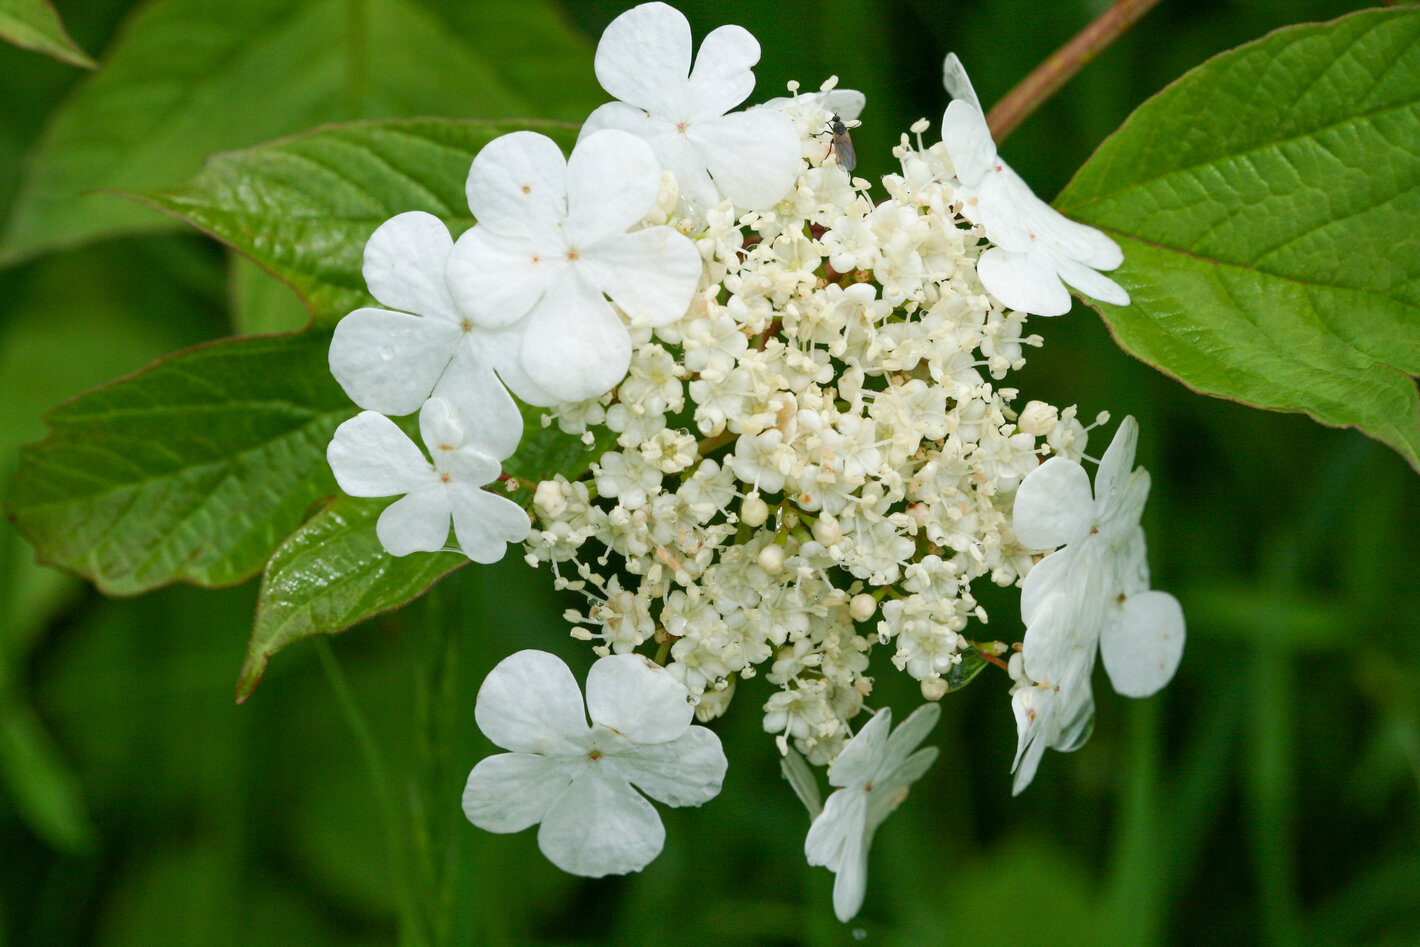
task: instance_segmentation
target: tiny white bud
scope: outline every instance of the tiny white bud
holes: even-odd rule
[[[841,540],[843,533],[841,525],[835,517],[825,512],[817,518],[812,527],[812,534],[817,541],[826,547],[832,546]]]
[[[943,679],[939,677],[927,678],[921,682],[921,692],[924,698],[929,701],[938,701],[947,693],[948,687],[947,682]]]
[[[860,593],[852,597],[849,606],[849,613],[853,620],[859,622],[867,621],[876,613],[877,603],[871,594]]]
[[[761,526],[767,521],[769,514],[769,507],[756,493],[745,498],[741,505],[740,514],[741,521],[746,525],[755,528]]]
[[[1052,405],[1039,401],[1030,401],[1021,413],[1017,425],[1020,431],[1036,436],[1046,436],[1052,431],[1058,422],[1059,414],[1058,409]]]
[[[783,548],[775,543],[770,543],[761,550],[758,557],[758,564],[766,572],[771,575],[776,575],[783,571],[785,562],[785,553]]]

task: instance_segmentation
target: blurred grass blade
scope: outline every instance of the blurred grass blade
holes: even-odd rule
[[[1420,151],[1414,144],[1420,121],[1420,10],[1409,7],[1360,12],[1329,23],[1284,29],[1206,62],[1142,105],[1085,165],[1055,203],[1062,212],[1108,231],[1123,247],[1126,261],[1116,276],[1132,295],[1131,307],[1100,306],[1117,342],[1129,352],[1200,392],[1272,410],[1304,412],[1327,426],[1353,426],[1390,446],[1420,471],[1420,404],[1413,375],[1420,374],[1420,242],[1412,238],[1420,211]]]
[[[9,514],[45,561],[83,575],[110,594],[133,594],[179,580],[206,586],[233,585],[259,572],[274,548],[298,525],[311,504],[335,491],[324,453],[335,425],[356,411],[327,371],[328,333],[227,340],[180,352],[134,375],[83,395],[48,415],[50,438],[24,450],[8,505]]]
[[[493,118],[521,115],[578,119],[604,98],[591,80],[590,50],[540,2],[531,0],[510,13],[498,0],[473,0],[460,6],[461,18],[491,17],[518,36],[505,42],[506,32],[456,30],[437,9],[409,0],[244,0],[238,3],[212,3],[207,0],[158,0],[141,6],[127,19],[101,71],[84,83],[55,114],[27,162],[27,173],[0,249],[1,262],[115,233],[165,227],[169,223],[148,209],[96,191],[172,187],[197,172],[207,155],[306,130],[324,122],[432,114]],[[530,87],[527,78],[542,72],[543,82]]]
[[[98,67],[93,59],[78,46],[66,31],[57,11],[49,0],[0,0],[0,38],[23,48],[44,54],[69,64],[90,69]]]
[[[213,158],[192,181],[176,189],[133,196],[181,218],[224,241],[291,285],[307,301],[317,326],[329,326],[356,307],[373,304],[361,273],[364,245],[378,225],[398,213],[419,210],[441,217],[456,236],[472,224],[464,188],[471,160],[488,141],[513,130],[532,128],[555,137],[567,148],[576,140],[577,127],[563,123],[420,120],[344,124]]]
[[[83,852],[93,844],[95,834],[78,781],[30,706],[13,699],[0,700],[0,774],[18,811],[31,829],[53,847],[68,852]]]

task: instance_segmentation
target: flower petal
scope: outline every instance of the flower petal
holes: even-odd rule
[[[574,244],[592,241],[609,234],[621,234],[641,220],[656,202],[661,187],[661,169],[651,146],[641,138],[629,132],[607,129],[580,138],[567,164],[568,213],[567,230]]]
[[[629,653],[612,655],[599,659],[588,673],[586,689],[588,710],[592,722],[618,732],[636,744],[656,744],[675,740],[684,734],[691,723],[693,712],[688,690],[667,671],[641,655]]]
[[[385,550],[394,556],[402,556],[417,552],[436,552],[444,548],[448,537],[450,514],[447,494],[442,485],[437,483],[418,489],[392,504],[382,512],[376,523],[377,536]]]
[[[605,777],[594,762],[584,770],[551,807],[538,832],[539,848],[554,865],[569,873],[587,877],[595,877],[639,871],[659,854],[664,844],[664,827],[653,807],[623,780]]]
[[[662,326],[681,318],[689,307],[703,269],[703,262],[693,242],[672,228],[660,226],[631,233],[613,235],[588,248],[579,264],[587,274],[588,281],[600,288],[633,320],[651,326]]]
[[[562,755],[579,755],[588,733],[580,692],[571,672],[559,658],[546,652],[525,649],[505,658],[489,673],[480,688],[475,705],[475,722],[487,738],[502,748],[515,751]]]
[[[1096,474],[1094,495],[1098,504],[1103,508],[1118,507],[1125,496],[1136,453],[1138,434],[1137,421],[1131,416],[1126,416],[1120,423],[1110,444],[1101,458]]]
[[[414,413],[429,395],[452,357],[462,332],[456,323],[429,316],[422,317],[383,309],[366,308],[353,311],[336,324],[328,359],[332,374],[354,402],[364,408],[395,416]]]
[[[518,131],[493,139],[476,155],[471,165],[466,183],[467,198],[474,218],[487,229],[504,237],[534,235],[545,231],[566,215],[566,160],[557,144],[546,136],[530,131]]]
[[[687,138],[696,149],[719,190],[738,207],[749,210],[767,209],[782,200],[793,186],[799,168],[802,146],[791,119],[779,110],[757,109],[698,121],[688,129]]]
[[[859,912],[866,892],[867,861],[866,817],[867,797],[861,790],[841,789],[830,795],[822,812],[811,826],[805,842],[805,854],[809,865],[827,867],[835,873],[833,900],[836,917],[845,923]]]
[[[877,829],[886,819],[907,798],[908,788],[922,777],[935,761],[940,753],[936,747],[928,747],[913,753],[893,768],[882,773],[874,783],[873,790],[869,795],[866,817],[866,837],[869,843]]]
[[[648,796],[671,806],[703,805],[720,792],[727,769],[727,762],[719,737],[712,731],[702,726],[691,726],[679,737],[669,742],[634,746],[614,760],[618,772]]]
[[[479,762],[470,773],[462,798],[463,811],[471,823],[487,831],[501,833],[518,832],[542,821],[557,798],[573,782],[570,768],[553,759],[538,754],[508,753],[489,757]]]
[[[880,769],[889,770],[900,765],[927,736],[935,726],[940,716],[940,705],[936,703],[928,703],[919,707],[903,721],[891,734],[887,740],[883,765]]]
[[[1056,260],[1056,269],[1062,280],[1079,291],[1097,300],[1119,306],[1127,306],[1130,302],[1130,296],[1119,284],[1086,265],[1062,257]]]
[[[559,403],[558,398],[533,382],[521,366],[520,357],[526,323],[517,323],[507,328],[483,330],[471,334],[472,356],[477,363],[493,365],[499,378],[511,391],[528,404],[538,406],[549,406]],[[489,444],[489,453],[495,456],[499,455],[498,445]],[[521,414],[519,413],[519,430],[521,430]]]
[[[1032,566],[1022,585],[1020,610],[1023,624],[1030,626],[1036,621],[1036,614],[1042,603],[1051,595],[1061,590],[1062,583],[1067,582],[1073,570],[1073,564],[1078,551],[1067,546],[1049,554]]]
[[[1038,251],[1026,253],[1008,251],[999,245],[985,251],[977,261],[977,274],[983,287],[1000,301],[1005,307],[1016,311],[1042,316],[1056,316],[1068,313],[1072,305],[1071,296],[1060,279],[1051,259]]]
[[[865,785],[875,777],[882,762],[891,727],[891,709],[885,706],[875,714],[843,748],[828,770],[829,783],[842,787]]]
[[[571,279],[563,281],[532,313],[521,346],[520,357],[521,367],[533,383],[560,401],[582,401],[609,391],[625,377],[631,358],[631,342],[626,328],[600,293]]]
[[[479,328],[498,328],[511,325],[523,317],[538,303],[566,266],[566,249],[548,238],[534,243],[527,237],[504,237],[478,225],[461,235],[448,259],[447,276],[450,292],[460,309],[469,315]]]
[[[638,5],[615,18],[603,32],[595,54],[594,69],[598,82],[613,97],[659,116],[676,119],[685,117],[692,46],[690,25],[684,15],[666,4],[657,2]]]
[[[334,433],[327,451],[327,459],[341,489],[352,497],[382,497],[402,494],[434,484],[436,477],[428,461],[409,437],[389,418],[372,411],[365,411],[341,424]]]
[[[513,455],[522,437],[523,423],[522,415],[507,389],[494,373],[494,364],[488,348],[478,344],[478,337],[490,334],[479,331],[466,334],[464,343],[456,350],[455,357],[434,389],[433,396],[449,402],[462,417],[473,420],[464,425],[464,445],[476,447],[493,458],[502,461]]]
[[[454,323],[459,319],[446,287],[444,269],[453,242],[445,223],[431,214],[416,211],[399,214],[380,225],[367,241],[364,251],[363,274],[371,294],[383,305],[393,309]]]
[[[980,101],[958,56],[953,52],[944,57],[943,80],[945,89],[953,99],[961,100],[973,106],[980,113],[985,114]]]
[[[745,28],[727,24],[711,31],[703,40],[696,54],[694,67],[689,77],[689,111],[683,118],[719,117],[739,105],[752,93],[756,82],[751,68],[760,60],[761,51],[759,42]]]
[[[532,527],[527,513],[514,502],[506,497],[496,495],[470,484],[458,483],[451,486],[449,491],[455,534],[462,551],[473,561],[486,564],[501,560],[505,554],[507,544],[525,540]]]
[[[1079,463],[1056,455],[1048,459],[1030,472],[1020,484],[1014,501],[1013,520],[1017,540],[1023,546],[1034,549],[1051,549],[1082,538],[1091,528],[1094,509],[1088,474]]]
[[[1147,697],[1158,691],[1171,680],[1181,660],[1185,639],[1185,624],[1181,606],[1173,596],[1161,591],[1146,591],[1128,597],[1110,622],[1106,623],[1100,641],[1101,656],[1114,689],[1120,694],[1131,697]]]
[[[979,105],[960,97],[949,104],[943,116],[942,140],[951,159],[958,178],[969,187],[977,186],[998,161],[997,150]]]

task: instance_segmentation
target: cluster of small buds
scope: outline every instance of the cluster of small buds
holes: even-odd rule
[[[967,624],[987,617],[970,592],[974,580],[1013,585],[1029,570],[1034,552],[1014,540],[1011,513],[1016,487],[1046,454],[1080,458],[1087,436],[1074,411],[1031,401],[1018,413],[1015,390],[999,385],[1041,339],[1025,334],[1026,314],[1006,309],[983,288],[974,270],[984,244],[962,216],[945,147],[899,146],[902,173],[884,178],[888,197],[874,204],[866,183],[840,168],[827,127],[855,101],[828,81],[820,91],[770,103],[790,116],[803,144],[800,169],[791,192],[773,207],[736,215],[729,200],[702,212],[682,205],[661,219],[694,239],[707,270],[685,317],[641,334],[625,381],[600,399],[553,408],[556,422],[573,434],[601,424],[616,434],[616,447],[593,464],[590,481],[549,480],[537,486],[533,510],[537,522],[526,543],[529,562],[553,562],[559,586],[583,591],[591,606],[569,615],[575,635],[603,654],[628,652],[654,639],[666,668],[702,701],[702,720],[724,711],[735,680],[761,674],[780,690],[765,703],[765,728],[818,764],[830,763],[852,733],[849,724],[870,692],[869,653],[875,646],[892,648],[891,661],[935,697],[972,642]]]

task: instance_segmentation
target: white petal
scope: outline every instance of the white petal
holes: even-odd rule
[[[465,444],[477,447],[494,459],[503,460],[514,454],[523,434],[523,419],[520,411],[507,390],[494,373],[494,365],[488,349],[479,345],[479,337],[490,333],[481,330],[466,335],[455,356],[434,390],[433,395],[453,404],[461,416],[470,420],[464,427]]]
[[[958,178],[969,187],[976,187],[998,161],[997,151],[980,106],[960,98],[950,103],[944,114],[942,132],[942,140],[951,159]]]
[[[544,135],[529,131],[518,131],[495,139],[487,144],[473,160],[466,183],[469,205],[475,219],[491,231],[505,237],[541,233],[566,216],[566,160],[557,144]]]
[[[849,89],[835,89],[827,92],[817,93],[818,97],[823,108],[837,115],[844,121],[851,121],[857,119],[862,112],[866,105],[866,96],[860,91]]]
[[[583,123],[578,135],[578,145],[585,138],[597,132],[610,129],[624,131],[648,141],[675,127],[668,119],[651,116],[640,108],[617,101],[598,106]]]
[[[1130,296],[1119,284],[1089,267],[1071,260],[1061,258],[1056,261],[1056,268],[1061,279],[1079,291],[1097,300],[1119,306],[1127,306],[1130,302]]]
[[[367,308],[354,311],[341,320],[334,331],[329,354],[330,369],[337,381],[357,405],[394,416],[410,414],[417,410],[433,389],[454,353],[462,333],[457,324],[434,317],[423,317],[380,309]]]
[[[477,360],[492,365],[503,382],[515,394],[525,402],[537,406],[549,406],[559,403],[558,398],[533,382],[521,366],[521,350],[527,322],[519,322],[505,329],[481,330],[472,334],[471,344]],[[498,451],[495,444],[489,444],[489,453],[496,456]]]
[[[1087,534],[1092,525],[1094,507],[1088,475],[1079,463],[1056,455],[1048,459],[1029,473],[1020,484],[1014,501],[1013,522],[1017,539],[1023,546],[1034,549],[1051,549],[1076,540]]]
[[[435,552],[444,548],[448,537],[450,513],[446,491],[437,483],[418,489],[392,504],[382,512],[376,523],[377,536],[385,550],[396,557],[418,552]]]
[[[626,328],[600,293],[566,280],[533,311],[523,339],[520,355],[521,367],[533,383],[561,401],[580,401],[603,394],[623,380],[630,364],[631,342]]]
[[[1056,316],[1068,313],[1072,305],[1070,294],[1061,281],[1050,258],[1037,252],[1027,253],[1013,252],[997,245],[985,251],[978,260],[977,273],[983,287],[1009,309],[1041,316]]]
[[[497,328],[511,325],[527,314],[540,300],[566,266],[566,248],[548,239],[535,243],[524,237],[503,237],[481,226],[475,226],[461,235],[449,257],[447,275],[450,292],[460,309],[480,328]]]
[[[754,89],[755,81],[752,68],[761,58],[760,44],[746,29],[734,25],[726,25],[711,31],[702,42],[696,54],[694,67],[689,78],[689,104],[692,111],[683,117],[694,118],[723,115],[743,102]]]
[[[634,743],[641,744],[665,743],[681,736],[690,725],[693,713],[688,690],[667,671],[641,655],[628,653],[603,657],[594,664],[588,674],[586,689],[588,711],[593,722],[618,732]]]
[[[673,228],[660,226],[625,234],[618,234],[604,239],[586,250],[578,266],[586,275],[587,281],[601,289],[634,320],[650,326],[664,326],[684,315],[689,306],[702,272],[702,260],[693,242]]]
[[[442,221],[430,214],[416,211],[399,214],[381,224],[369,238],[364,251],[363,275],[371,293],[382,305],[405,312],[438,318],[446,322],[457,323],[458,318],[444,281],[444,267],[453,243],[448,230]]]
[[[579,755],[589,730],[585,720],[580,692],[571,672],[559,658],[542,651],[524,650],[505,658],[489,673],[480,688],[475,705],[475,722],[487,738],[504,749],[525,752]]]
[[[843,748],[828,770],[828,777],[831,784],[840,787],[864,785],[873,779],[882,763],[891,725],[891,708],[884,707],[875,714]]]
[[[1038,688],[1024,688],[1012,696],[1012,707],[1018,729],[1018,750],[1011,769],[1015,774],[1012,790],[1013,795],[1019,795],[1032,781],[1047,745],[1045,734],[1049,727],[1055,696],[1054,691]]]
[[[1047,555],[1032,566],[1022,585],[1020,609],[1023,624],[1029,626],[1036,622],[1036,614],[1043,602],[1051,595],[1062,590],[1062,584],[1069,580],[1078,551],[1070,547],[1065,547]]]
[[[661,169],[651,146],[641,138],[627,132],[609,129],[581,137],[573,151],[567,166],[568,213],[567,227],[570,241],[581,249],[580,243],[599,238],[607,234],[621,234],[641,220],[656,202],[661,187]]]
[[[436,483],[436,477],[430,465],[413,441],[388,418],[373,411],[366,411],[341,424],[334,433],[327,451],[327,460],[341,489],[352,497],[380,497],[402,494]]]
[[[539,848],[554,865],[569,873],[587,877],[594,877],[638,871],[657,856],[664,845],[664,828],[654,808],[624,781],[602,776],[596,763],[592,763],[552,806],[538,833]]]
[[[888,738],[884,755],[884,768],[899,766],[927,736],[935,726],[940,716],[940,705],[936,703],[927,703],[918,708],[896,728]]]
[[[727,761],[718,735],[704,727],[691,725],[680,737],[666,743],[633,746],[614,760],[618,772],[651,798],[673,806],[702,805],[720,793],[727,767]]]
[[[692,42],[690,26],[683,14],[665,3],[643,3],[615,18],[603,32],[595,54],[594,69],[598,82],[613,97],[651,113],[671,118],[683,117],[687,104]]]
[[[805,842],[805,853],[809,865],[827,867],[836,874],[833,898],[835,913],[839,920],[845,923],[858,913],[866,892],[867,861],[868,849],[865,829],[867,800],[863,791],[844,789],[831,794],[823,811],[811,826]]]
[[[1127,597],[1113,621],[1106,623],[1100,642],[1101,656],[1115,690],[1122,695],[1133,697],[1147,697],[1158,691],[1171,680],[1180,662],[1185,640],[1185,624],[1181,607],[1174,597],[1162,591],[1148,591]]]
[[[784,198],[792,187],[800,165],[802,147],[792,121],[787,115],[777,110],[755,109],[696,122],[688,131],[687,138],[699,153],[718,189],[738,207],[750,210],[766,209]]]
[[[437,462],[444,453],[454,451],[463,443],[464,437],[463,425],[453,402],[439,397],[431,397],[421,407],[419,417],[420,433],[426,447],[436,460],[436,465],[442,469],[448,465]]]
[[[487,831],[501,833],[518,832],[542,821],[556,798],[570,785],[572,778],[569,768],[548,757],[534,754],[510,753],[489,757],[477,763],[468,778],[462,799],[463,811],[471,823]]]
[[[473,561],[486,564],[501,560],[506,552],[506,544],[520,542],[527,538],[531,525],[528,514],[513,501],[467,483],[450,486],[449,494],[456,538],[462,551]]]
[[[979,112],[985,114],[980,101],[958,56],[954,52],[948,54],[945,58],[943,70],[943,81],[945,89],[953,99],[961,100],[971,105]]]
[[[940,754],[936,747],[927,747],[909,756],[892,769],[881,774],[873,786],[873,790],[869,796],[866,818],[866,839],[869,844],[878,827],[907,798],[907,789],[924,775]]]
[[[1118,507],[1123,500],[1133,466],[1137,448],[1138,430],[1137,421],[1131,416],[1126,416],[1120,423],[1110,444],[1101,458],[1095,480],[1095,497],[1102,508]]]

